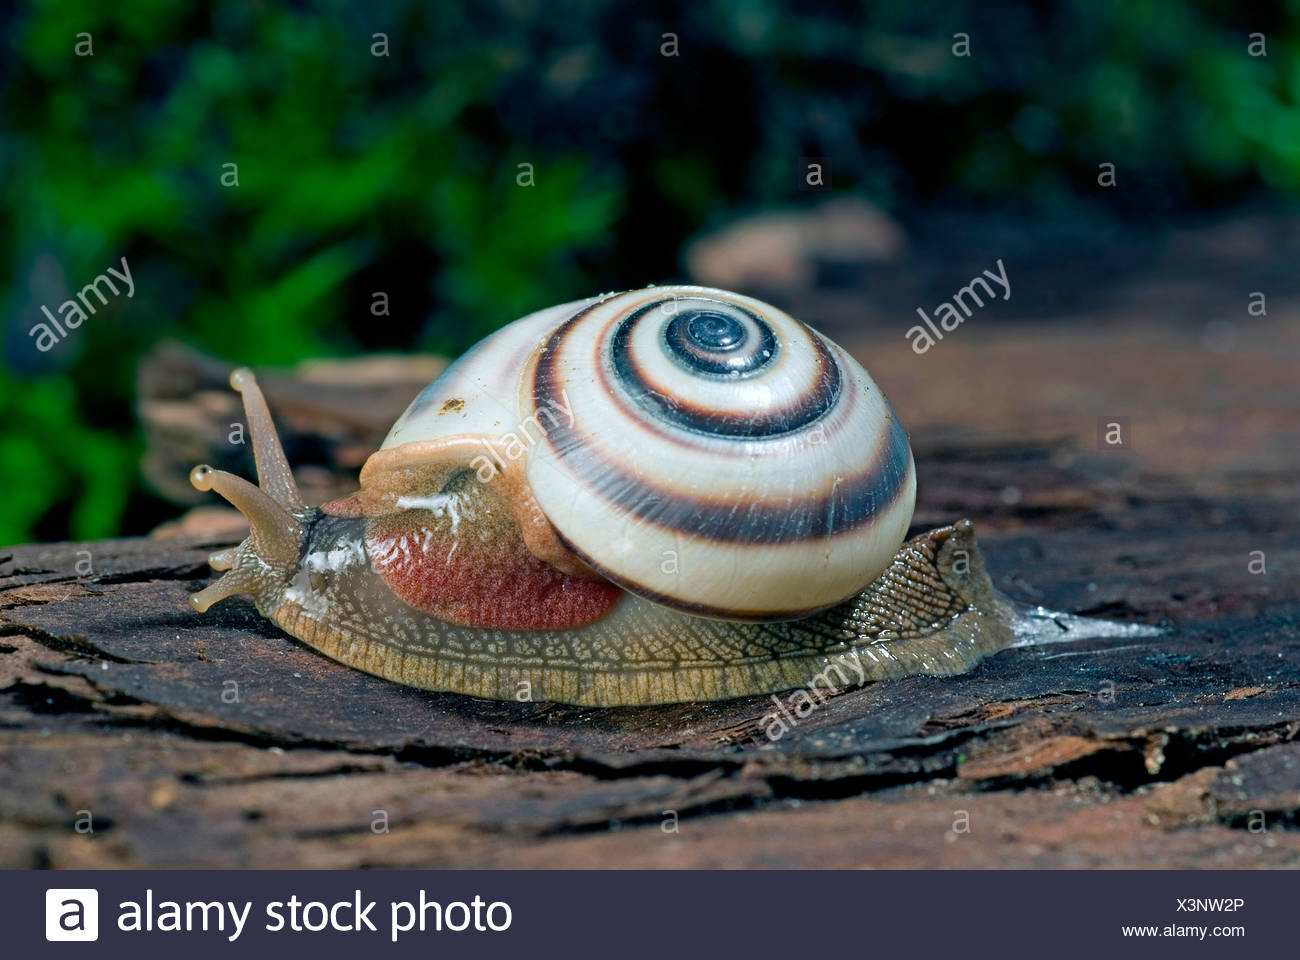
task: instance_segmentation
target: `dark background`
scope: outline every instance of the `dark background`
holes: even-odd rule
[[[904,225],[983,216],[1048,231],[1062,244],[1077,234],[1138,238],[1153,227],[1284,208],[1300,191],[1300,3],[1069,2],[689,3],[278,3],[125,1],[110,3],[33,2],[0,12],[4,123],[0,141],[0,272],[5,321],[0,351],[0,543],[144,532],[179,509],[152,493],[139,474],[142,441],[132,406],[137,363],[158,343],[173,338],[243,364],[278,364],[381,350],[457,352],[523,312],[602,291],[688,278],[687,242],[748,213],[823,204],[828,194],[799,189],[803,158],[829,160],[832,196],[863,198]],[[112,301],[48,354],[35,349],[32,324],[124,255],[130,261],[136,296]],[[945,282],[891,306],[901,336],[913,306],[935,304],[952,292]],[[940,240],[980,257],[988,239],[955,228]],[[1099,188],[1098,164],[1117,164],[1117,186]],[[1250,33],[1266,34],[1267,57],[1249,56]],[[389,316],[371,315],[374,292],[389,295]],[[238,163],[239,186],[221,185],[224,163]],[[81,32],[92,34],[93,56],[74,55]],[[969,34],[970,57],[953,55],[957,32]],[[517,185],[522,163],[533,164],[535,186]],[[376,33],[387,34],[388,56],[372,56]],[[1050,322],[1022,308],[1017,323]]]

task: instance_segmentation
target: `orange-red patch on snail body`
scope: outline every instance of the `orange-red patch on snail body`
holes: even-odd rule
[[[498,527],[485,535],[462,535],[444,522],[420,523],[421,510],[372,519],[365,540],[372,565],[398,597],[410,605],[448,621],[470,627],[547,630],[579,627],[601,619],[613,609],[623,591],[607,581],[578,578],[560,571],[532,555],[516,532]]]
[[[349,496],[341,498],[321,504],[319,509],[323,512],[334,516],[345,517],[357,517],[365,515],[364,505],[359,495],[354,494]]]

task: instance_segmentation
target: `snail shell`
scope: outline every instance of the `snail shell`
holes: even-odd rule
[[[212,559],[232,572],[194,597],[200,610],[233,593],[251,593],[260,611],[306,643],[348,664],[411,685],[492,697],[611,704],[723,698],[799,686],[852,656],[839,685],[909,672],[953,673],[1011,641],[1004,610],[988,583],[968,524],[933,531],[902,546],[915,499],[915,472],[907,438],[888,402],[863,368],[837,345],[771,305],[719,289],[673,285],[556,306],[525,317],[484,340],[421,392],[363,468],[359,493],[312,511],[302,505],[252,374],[239,370],[231,381],[244,394],[262,489],[208,467],[195,468],[194,485],[226,495],[249,516],[253,534],[238,548]]]
[[[505,431],[518,440],[497,459],[504,468],[523,467],[533,497],[567,548],[596,572],[629,591],[680,610],[712,617],[751,620],[787,620],[830,606],[861,590],[881,573],[903,540],[914,507],[915,473],[907,437],[887,401],[865,370],[838,346],[772,306],[739,295],[700,287],[664,287],[562,306],[527,317],[491,337],[435,381],[395,424],[382,449],[399,452],[409,443],[480,434],[486,445]]]

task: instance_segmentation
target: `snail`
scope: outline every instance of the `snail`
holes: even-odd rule
[[[533,699],[602,706],[724,699],[802,687],[824,677],[843,685],[910,674],[956,674],[1016,640],[1016,610],[991,584],[968,520],[905,540],[915,503],[916,473],[907,435],[889,403],[864,369],[844,349],[775,307],[739,294],[698,286],[667,286],[602,296],[540,310],[495,332],[451,365],[417,396],[361,470],[359,492],[314,509],[303,504],[257,383],[247,368],[230,376],[245,405],[260,485],[208,466],[195,467],[190,482],[225,497],[248,518],[251,533],[240,545],[209,558],[225,575],[191,597],[198,612],[236,594],[250,594],[260,613],[305,644],[344,664],[413,687],[499,699]]]

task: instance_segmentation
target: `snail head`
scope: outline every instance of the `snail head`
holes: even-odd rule
[[[203,590],[190,596],[197,611],[204,612],[215,603],[240,592],[256,596],[287,579],[298,565],[306,539],[307,524],[311,511],[304,505],[274,427],[267,404],[251,370],[242,367],[231,374],[230,385],[242,395],[257,468],[258,486],[234,474],[205,465],[196,466],[189,477],[193,486],[200,491],[215,491],[239,510],[249,522],[250,536],[237,547],[211,555],[212,568],[229,572]]]

